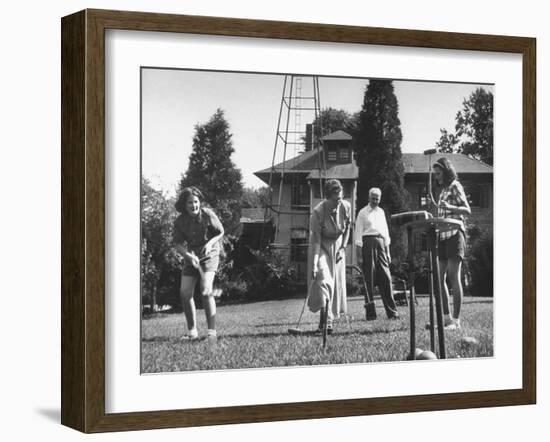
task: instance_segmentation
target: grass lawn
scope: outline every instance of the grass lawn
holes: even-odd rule
[[[393,321],[387,320],[380,300],[376,300],[378,317],[375,321],[366,322],[364,318],[363,298],[348,298],[349,325],[344,317],[336,320],[334,334],[329,336],[326,351],[322,350],[322,337],[311,333],[295,336],[289,335],[287,331],[290,326],[295,328],[304,300],[294,299],[221,306],[217,310],[218,341],[212,342],[205,339],[189,342],[179,341],[186,328],[183,314],[159,313],[142,320],[142,373],[149,373],[196,370],[215,370],[247,368],[328,364],[363,363],[386,361],[401,361],[407,358],[409,347],[409,323],[408,306],[399,307],[401,319]],[[468,297],[464,299],[461,330],[446,332],[447,358],[491,357],[493,353],[493,298],[474,298]],[[419,296],[417,310],[417,348],[430,349],[429,332],[424,328],[429,316],[428,298]],[[300,329],[311,332],[317,328],[319,315],[310,313],[306,307]],[[200,309],[197,313],[199,335],[204,336],[206,332],[204,312]],[[466,336],[476,338],[477,344],[467,345],[460,339]]]

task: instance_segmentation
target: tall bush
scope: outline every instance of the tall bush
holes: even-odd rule
[[[469,281],[468,290],[471,296],[479,296],[492,297],[494,288],[493,283],[493,234],[492,229],[475,227],[468,229],[468,235],[469,249],[465,261],[465,274],[469,275]]]

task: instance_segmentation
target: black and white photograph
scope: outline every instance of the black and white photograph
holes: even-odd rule
[[[416,360],[489,358],[493,356],[493,163],[494,85],[402,79],[334,77],[315,75],[173,69],[154,66],[141,69],[141,373],[156,373],[345,364],[412,362]]]

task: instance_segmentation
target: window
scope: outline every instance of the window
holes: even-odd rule
[[[307,246],[308,246],[306,238],[291,238],[291,248],[290,250],[291,254],[290,258],[292,262],[307,262]]]
[[[470,185],[465,185],[464,188],[468,201],[471,207],[478,208],[486,208],[489,206],[488,197],[488,188],[485,186],[474,184]]]
[[[428,190],[426,185],[419,185],[418,188],[418,208],[420,208],[425,207],[428,203]]]
[[[294,207],[306,208],[305,209],[309,208],[310,201],[309,190],[309,185],[306,183],[293,183],[291,190],[291,205]]]
[[[333,149],[329,149],[327,153],[327,160],[330,161],[334,162],[337,161],[337,153],[336,149],[332,148]]]
[[[349,149],[345,148],[339,150],[339,160],[342,162],[349,162],[350,158],[350,153]]]

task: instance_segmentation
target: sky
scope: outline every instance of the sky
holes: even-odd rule
[[[265,184],[252,173],[270,167],[275,149],[277,163],[283,159],[283,146],[280,141],[275,145],[285,74],[242,73],[142,68],[142,174],[156,188],[170,195],[174,195],[182,174],[186,171],[196,125],[206,123],[219,107],[223,109],[229,125],[235,150],[233,161],[242,172],[245,187],[259,187]],[[394,91],[398,101],[402,135],[402,153],[422,152],[433,147],[440,136],[440,128],[454,130],[456,113],[461,109],[463,100],[479,86],[494,93],[494,88],[488,85],[394,80]],[[368,79],[325,77],[319,77],[319,100],[321,108],[332,107],[354,113],[360,110]],[[305,131],[305,124],[313,120],[315,112],[304,110],[297,115],[294,110],[289,117],[289,131]],[[313,80],[303,76],[299,92],[295,86],[294,95],[313,97]],[[286,159],[299,154],[303,147],[288,145]],[[303,98],[301,107],[310,107],[314,101]],[[283,111],[281,129],[285,129],[287,116]]]

